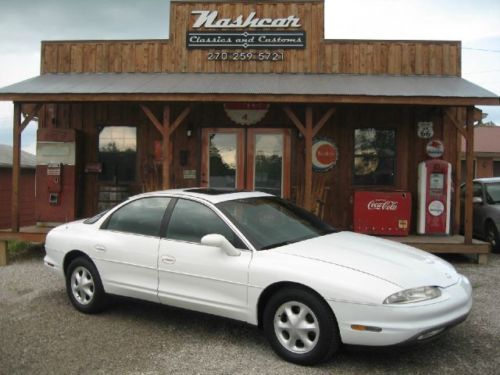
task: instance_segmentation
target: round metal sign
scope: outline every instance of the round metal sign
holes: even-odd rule
[[[427,143],[426,150],[428,156],[432,158],[438,158],[442,156],[444,152],[444,145],[442,141],[438,140],[432,140]]]
[[[324,138],[318,138],[313,141],[312,152],[312,156],[313,170],[317,172],[325,172],[331,169],[336,163],[338,159],[338,152],[337,147],[334,142],[328,139]]]
[[[429,214],[436,217],[442,215],[445,209],[445,208],[444,204],[441,201],[435,200],[431,202],[430,202],[428,206],[428,208]]]
[[[228,103],[224,104],[224,109],[228,117],[233,121],[238,124],[243,125],[253,125],[259,122],[264,118],[267,113],[269,109],[269,104],[265,103],[240,103],[237,102],[233,103]]]

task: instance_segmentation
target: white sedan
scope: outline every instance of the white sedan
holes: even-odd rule
[[[244,321],[263,328],[272,347],[278,355],[289,361],[300,364],[314,364],[330,358],[341,344],[388,346],[423,341],[436,336],[467,318],[472,304],[471,285],[466,277],[457,273],[451,265],[436,256],[395,242],[350,232],[337,232],[308,212],[274,196],[257,192],[231,192],[209,189],[186,189],[148,193],[136,196],[107,212],[92,218],[62,225],[51,230],[47,236],[45,264],[65,276],[68,295],[73,305],[81,312],[94,313],[103,309],[109,293],[152,301]]]

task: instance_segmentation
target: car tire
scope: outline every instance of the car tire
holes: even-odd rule
[[[95,266],[89,259],[83,257],[79,257],[71,261],[67,269],[66,276],[66,287],[69,298],[74,307],[81,312],[91,314],[101,312],[105,304],[105,294],[99,274]]]
[[[281,357],[290,362],[302,365],[313,365],[329,359],[338,349],[340,345],[340,337],[337,322],[333,313],[325,301],[311,291],[300,288],[287,288],[279,291],[270,298],[265,307],[263,314],[263,327],[268,340],[274,351]],[[298,329],[298,325],[303,326]]]
[[[491,247],[492,252],[500,252],[500,239],[498,231],[494,223],[490,221],[489,220],[486,224],[485,233],[486,240],[490,243]]]

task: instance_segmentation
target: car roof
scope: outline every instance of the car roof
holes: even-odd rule
[[[225,189],[203,188],[187,188],[183,189],[172,189],[159,191],[155,191],[141,194],[131,197],[131,199],[134,199],[142,197],[161,196],[191,197],[205,200],[211,203],[216,204],[225,201],[255,197],[272,196],[271,194],[255,191],[229,190]]]
[[[500,182],[500,177],[491,177],[487,178],[478,178],[473,180],[474,182],[487,183],[495,183]]]

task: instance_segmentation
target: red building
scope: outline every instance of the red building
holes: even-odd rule
[[[21,166],[20,183],[22,187],[19,200],[20,204],[19,209],[21,226],[26,226],[36,224],[35,213],[35,183],[36,161],[36,156],[22,150],[21,155]],[[12,184],[12,160],[13,150],[11,146],[0,144],[0,229],[11,228],[11,214]]]

